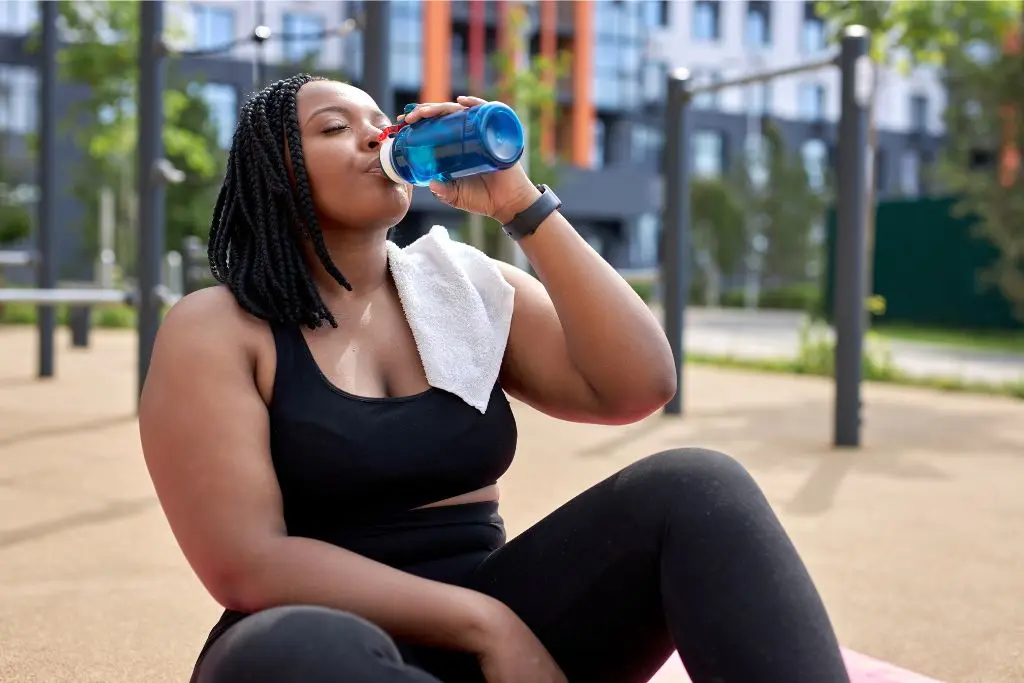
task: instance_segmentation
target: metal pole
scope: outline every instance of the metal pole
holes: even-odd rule
[[[265,40],[261,40],[257,39],[255,46],[255,52],[253,66],[254,92],[262,89],[266,84],[266,67]],[[265,0],[256,0],[256,22],[257,26],[262,26],[266,25],[265,13]]]
[[[841,75],[841,115],[838,134],[838,150],[835,258],[834,312],[836,333],[835,368],[834,446],[856,447],[860,446],[862,357],[866,318],[867,212],[874,208],[867,206],[868,120],[874,70],[868,54],[870,35],[864,26],[851,26],[845,29],[841,42],[839,64]]]
[[[389,115],[395,115],[395,99],[390,74],[391,0],[375,0],[363,4],[364,21],[362,46],[363,54],[363,88],[377,103],[381,111]]]
[[[57,285],[57,270],[55,207],[58,196],[56,142],[58,115],[56,97],[58,37],[57,33],[58,5],[54,2],[40,1],[41,39],[41,54],[39,86],[39,112],[40,116],[39,149],[40,196],[37,206],[38,216],[37,248],[39,261],[37,265],[37,287],[44,289],[54,289]],[[37,308],[38,344],[38,374],[39,378],[52,377],[54,373],[56,310],[51,304]]]
[[[664,305],[665,329],[673,354],[677,379],[677,393],[663,408],[666,415],[681,415],[683,411],[684,382],[683,377],[685,308],[689,290],[690,220],[690,160],[689,155],[690,131],[690,72],[685,69],[677,69],[668,75],[667,89],[664,142],[662,243],[664,247],[661,257],[661,278],[664,288]]]
[[[164,221],[164,181],[159,171],[159,162],[162,157],[162,134],[163,122],[162,99],[164,87],[164,49],[162,44],[164,0],[150,0],[140,4],[140,25],[138,107],[139,124],[138,137],[138,186],[139,208],[138,296],[138,390],[140,394],[145,381],[160,320],[163,301],[159,298],[162,256],[165,238]]]

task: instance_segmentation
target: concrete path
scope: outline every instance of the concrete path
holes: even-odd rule
[[[742,358],[793,358],[799,347],[799,330],[806,315],[791,311],[748,311],[741,309],[715,309],[691,308],[687,310],[685,344],[688,351],[712,355],[731,355]],[[1024,379],[1024,347],[1019,354],[1003,353],[894,340],[886,342],[894,364],[909,374],[921,377],[948,377],[971,381],[998,383]]]
[[[866,387],[866,448],[856,453],[829,449],[831,393],[828,381],[695,367],[688,374],[686,419],[655,417],[634,425],[615,428],[558,423],[517,404],[520,438],[517,460],[502,482],[503,512],[511,534],[516,534],[574,494],[642,456],[673,446],[699,445],[730,452],[759,480],[803,555],[825,599],[843,644],[853,650],[952,683],[1020,683],[1024,678],[1024,550],[1020,530],[1024,514],[1024,402],[874,385]],[[158,506],[141,458],[134,412],[135,336],[129,333],[97,332],[91,351],[71,351],[66,336],[59,337],[56,381],[33,380],[35,340],[30,330],[0,330],[0,681],[7,683],[184,683],[199,648],[219,611],[186,566]]]

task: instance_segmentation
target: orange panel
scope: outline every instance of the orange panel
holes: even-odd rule
[[[422,3],[423,21],[423,80],[420,96],[420,102],[438,102],[451,100],[451,67],[450,60],[451,38],[451,9],[450,0],[432,0]]]
[[[593,130],[596,112],[593,100],[592,83],[592,72],[594,60],[594,7],[593,0],[577,0],[573,5],[574,31],[574,41],[572,75],[573,79],[572,140],[572,163],[578,166],[589,167],[593,141]]]

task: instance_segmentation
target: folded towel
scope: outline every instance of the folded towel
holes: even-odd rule
[[[387,242],[389,267],[411,330],[430,386],[452,393],[480,411],[485,412],[501,367],[510,329],[515,293],[492,260],[480,251],[468,245],[452,240],[443,226],[434,226],[428,233],[403,249],[392,242]]]

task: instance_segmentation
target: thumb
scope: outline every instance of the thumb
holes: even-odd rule
[[[457,192],[457,186],[453,183],[446,183],[434,180],[430,182],[429,187],[434,196],[445,203],[452,204],[456,200]]]

